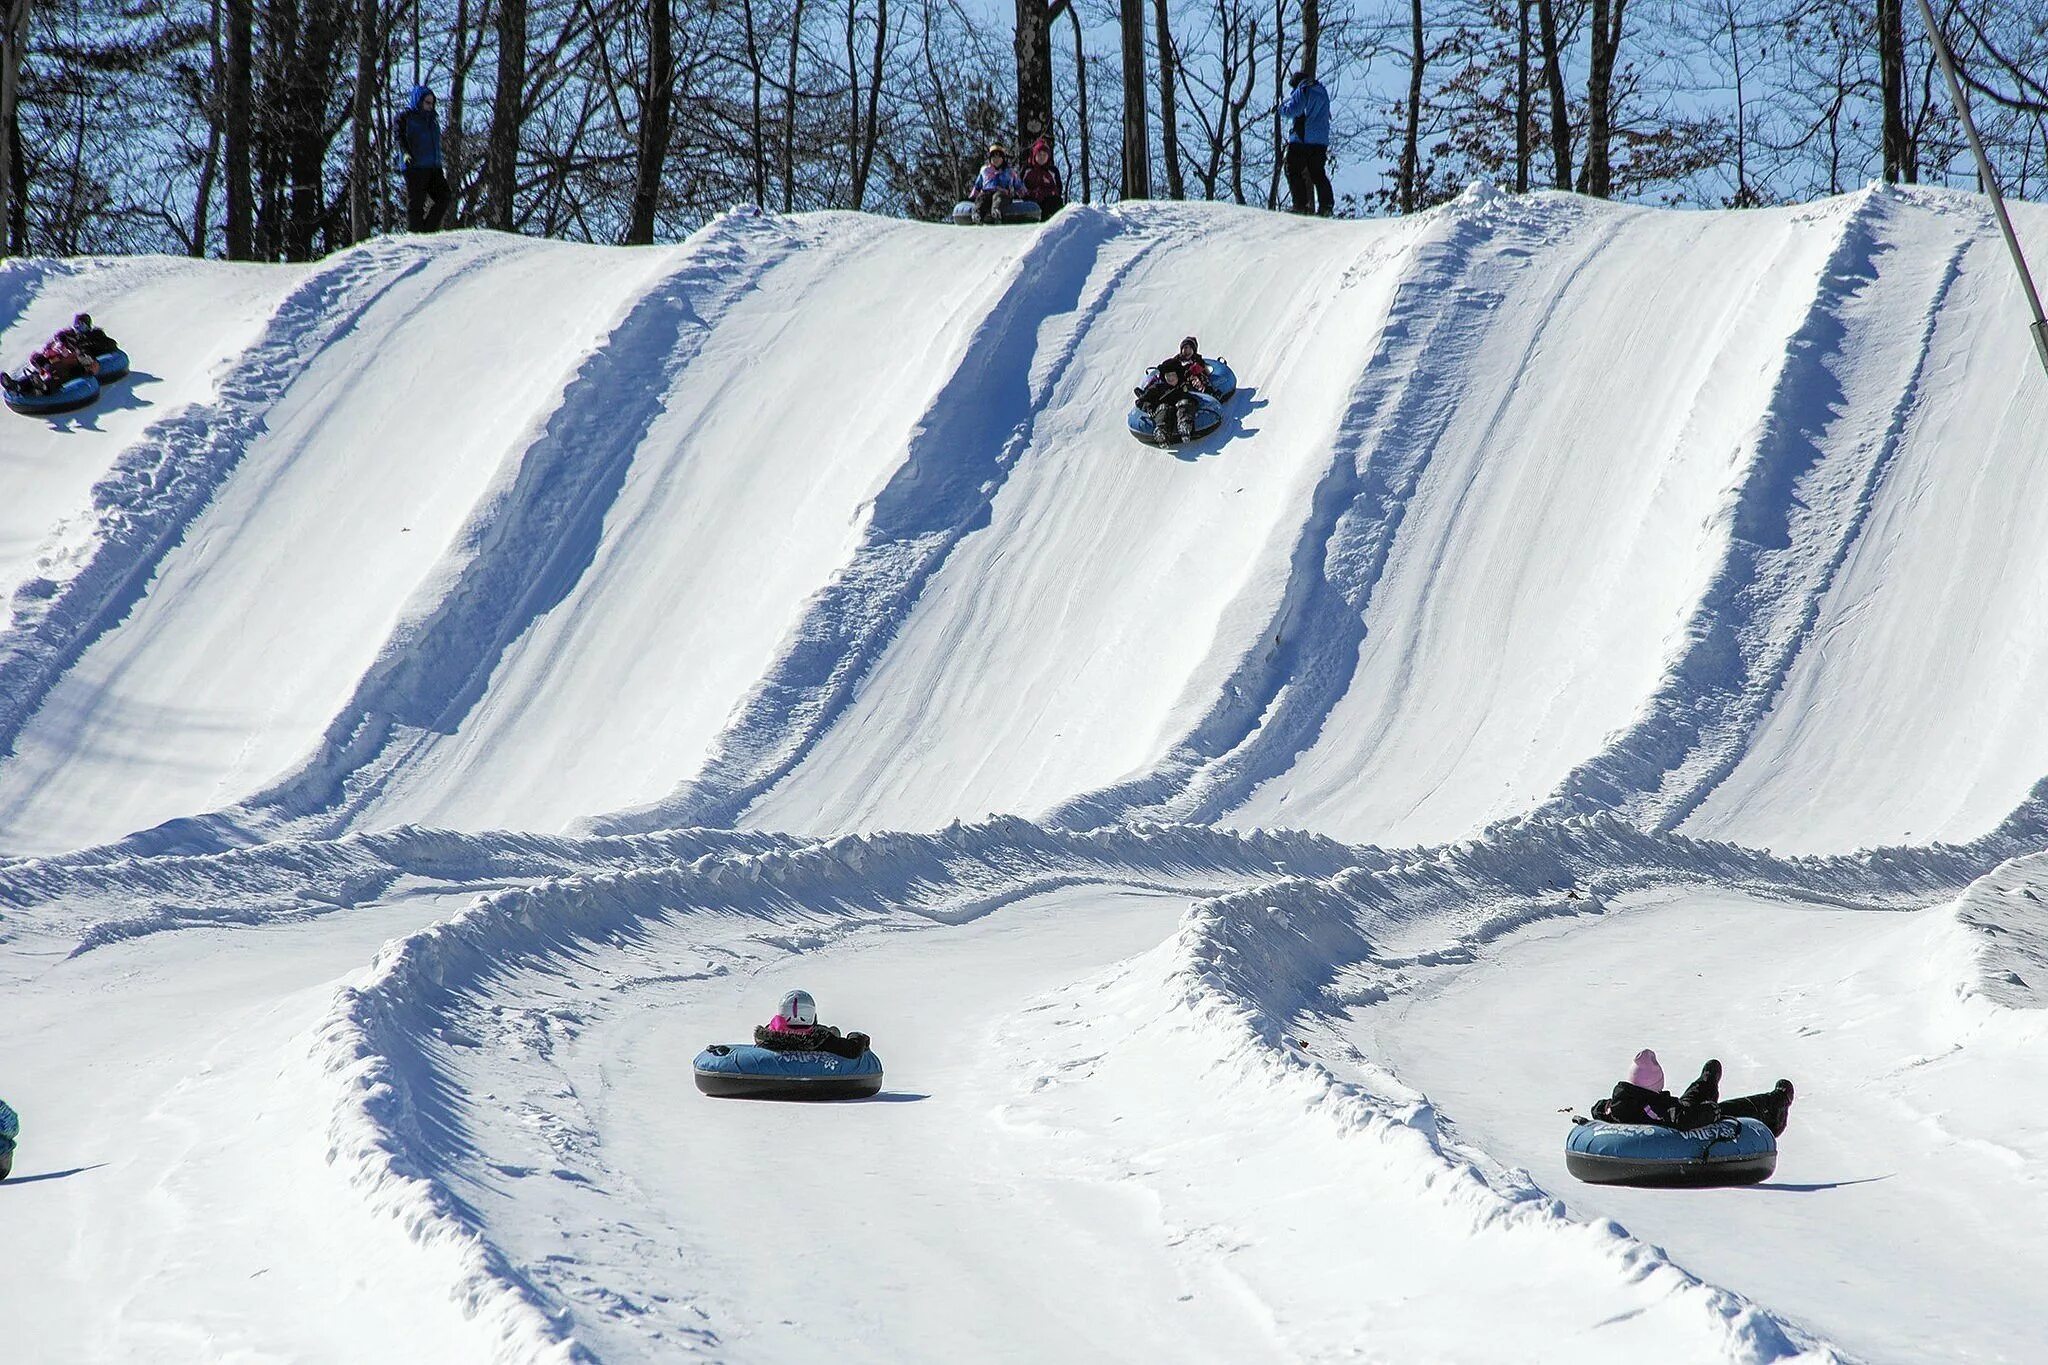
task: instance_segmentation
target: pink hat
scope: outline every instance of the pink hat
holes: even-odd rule
[[[1662,1091],[1665,1087],[1664,1073],[1654,1051],[1645,1048],[1635,1056],[1633,1069],[1629,1078],[1631,1084],[1654,1091]]]

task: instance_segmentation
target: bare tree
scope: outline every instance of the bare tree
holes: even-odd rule
[[[4,50],[0,50],[0,255],[26,250],[25,233],[16,233],[15,224],[26,217],[20,211],[26,177],[18,154],[19,94],[23,56],[28,42],[29,0],[0,0],[0,42],[4,42]]]
[[[1572,132],[1563,71],[1563,55],[1556,13],[1557,0],[1536,0],[1550,114],[1554,188],[1571,190],[1573,182]]]
[[[1422,96],[1426,58],[1424,18],[1422,0],[1410,0],[1410,68],[1404,136],[1397,181],[1398,209],[1404,215],[1414,212],[1417,206],[1417,189],[1419,154],[1419,131],[1423,108]]]
[[[645,75],[641,86],[635,187],[625,239],[628,245],[651,245],[669,141],[675,78],[673,55],[673,13],[670,0],[648,0],[648,52]]]
[[[1186,198],[1181,164],[1175,91],[1177,62],[1169,15],[1169,0],[1154,0],[1154,11],[1158,60],[1158,84],[1161,119],[1162,154],[1169,198],[1178,200]]]
[[[525,112],[525,86],[527,71],[527,0],[496,0],[497,73],[486,149],[485,220],[488,225],[506,231],[514,230],[519,155]]]
[[[1123,103],[1122,197],[1126,199],[1150,199],[1150,142],[1147,117],[1145,14],[1143,0],[1120,0],[1119,11],[1122,49]]]

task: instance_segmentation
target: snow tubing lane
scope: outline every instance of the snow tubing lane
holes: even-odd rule
[[[1224,423],[1225,415],[1221,405],[1216,398],[1208,394],[1195,394],[1197,406],[1192,434],[1184,437],[1179,445],[1201,440],[1215,433]],[[1127,417],[1127,426],[1131,434],[1139,440],[1149,445],[1164,446],[1168,444],[1160,439],[1154,419],[1134,405]]]
[[[88,406],[96,400],[101,390],[100,380],[90,376],[78,376],[68,381],[53,394],[32,395],[10,392],[5,393],[5,405],[14,412],[32,416],[53,415],[70,412]]]
[[[1003,221],[1004,225],[1038,223],[1041,219],[1041,211],[1036,201],[1016,200],[1008,204]],[[979,226],[974,220],[974,206],[971,201],[963,200],[956,204],[952,212],[951,221],[958,225]]]
[[[750,1045],[714,1045],[699,1053],[694,1062],[695,1081],[700,1092],[713,1097],[812,1100],[866,1098],[881,1091],[884,1076],[881,1060],[871,1049],[855,1059],[822,1052],[779,1052]]]
[[[1742,1116],[1684,1131],[1651,1125],[1624,1125],[1592,1120],[1577,1120],[1566,1138],[1566,1165],[1571,1175],[1587,1183],[1653,1186],[1697,1186],[1751,1184],[1768,1178],[1774,1173],[1778,1146],[1769,1128],[1758,1120]]]

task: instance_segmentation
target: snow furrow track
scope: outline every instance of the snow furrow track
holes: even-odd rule
[[[1152,771],[1099,792],[1078,795],[1047,815],[1050,822],[1087,828],[1135,817],[1203,822],[1219,819],[1265,780],[1279,774],[1312,742],[1351,680],[1366,633],[1366,611],[1401,521],[1462,392],[1461,375],[1478,349],[1491,341],[1491,310],[1500,302],[1499,286],[1473,279],[1479,259],[1519,258],[1561,243],[1573,217],[1552,211],[1532,220],[1498,213],[1499,201],[1480,195],[1448,206],[1406,250],[1405,277],[1331,442],[1333,458],[1317,488],[1291,557],[1286,591],[1253,652],[1244,657],[1201,722]]]
[[[468,556],[451,587],[416,618],[402,622],[304,769],[248,801],[246,814],[260,824],[280,819],[312,836],[338,833],[419,749],[454,731],[481,695],[507,646],[567,596],[597,553],[606,517],[671,387],[683,376],[726,310],[804,240],[786,225],[731,214],[692,237],[665,277],[643,297],[581,366],[539,438],[522,456],[512,486],[479,509],[459,540]]]
[[[870,667],[886,649],[925,587],[963,538],[987,523],[991,503],[1029,444],[1036,417],[1105,299],[1136,264],[1161,243],[1144,242],[1092,297],[1083,297],[1102,247],[1124,229],[1117,215],[1102,209],[1078,208],[1059,217],[1014,265],[1006,293],[978,326],[957,369],[921,421],[900,471],[874,499],[868,526],[853,560],[816,594],[781,655],[729,723],[700,775],[654,806],[594,819],[590,828],[600,833],[735,823],[751,803],[792,771],[837,719]],[[1081,319],[1047,373],[1033,378],[1040,329],[1048,320],[1071,312]]]
[[[312,355],[345,339],[355,318],[383,293],[427,264],[433,253],[417,243],[390,242],[345,253],[319,269],[287,297],[263,337],[221,381],[219,401],[168,417],[124,453],[91,492],[100,535],[89,561],[61,585],[35,578],[16,591],[9,628],[0,636],[0,756],[6,753],[62,673],[100,636],[115,626],[145,591],[161,560],[214,495],[261,431],[264,411],[284,392]]]
[[[1823,598],[1862,530],[1922,395],[1931,340],[1970,237],[1958,229],[1935,251],[1918,242],[1908,251],[1887,242],[1886,228],[1913,211],[1884,188],[1865,190],[1845,217],[1804,326],[1793,336],[1734,504],[1727,556],[1702,596],[1684,648],[1637,722],[1563,782],[1549,807],[1559,812],[1616,808],[1655,828],[1676,829],[1742,759],[1749,736],[1773,703],[1796,657],[1810,642]],[[1898,337],[1899,317],[1921,319],[1918,336]],[[1896,306],[1893,291],[1905,292],[1911,306]]]

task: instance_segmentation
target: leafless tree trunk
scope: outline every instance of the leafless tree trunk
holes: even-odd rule
[[[504,231],[514,230],[519,156],[524,114],[527,36],[527,0],[498,0],[495,28],[497,43],[497,73],[486,153],[486,224]]]
[[[0,41],[4,41],[4,51],[0,51],[0,256],[27,249],[14,227],[20,217],[19,186],[25,179],[15,161],[18,127],[20,73],[28,36],[29,0],[0,0]]]
[[[1555,10],[1555,0],[1536,0],[1550,109],[1551,137],[1555,189],[1570,190],[1573,184],[1571,130]]]
[[[1053,113],[1053,74],[1050,33],[1053,12],[1046,0],[1016,0],[1014,46],[1017,86],[1017,150],[1020,164],[1026,150],[1038,137],[1051,135]]]
[[[372,151],[372,111],[376,88],[378,48],[378,0],[357,0],[355,87],[351,112],[350,231],[352,241],[364,241],[371,235],[372,215],[371,187],[380,176]]]
[[[1611,121],[1612,77],[1622,34],[1626,0],[1592,0],[1590,23],[1592,43],[1588,85],[1588,135],[1585,160],[1579,180],[1582,191],[1597,198],[1611,198]]]
[[[785,75],[781,161],[781,210],[786,213],[794,211],[795,171],[795,145],[798,113],[799,60],[801,49],[806,0],[794,0]]]
[[[1150,149],[1147,109],[1144,0],[1120,0],[1120,33],[1122,48],[1123,99],[1122,197],[1126,199],[1150,199]]]
[[[1323,28],[1320,11],[1320,0],[1302,0],[1301,7],[1302,33],[1302,49],[1299,67],[1312,78],[1317,78],[1319,73],[1320,39]]]
[[[1426,57],[1424,21],[1422,0],[1410,0],[1410,70],[1403,145],[1397,180],[1397,196],[1400,213],[1407,214],[1415,211],[1418,196],[1419,148],[1419,123],[1422,111],[1422,95]]]
[[[1081,184],[1081,203],[1092,202],[1092,168],[1091,123],[1088,110],[1088,77],[1082,30],[1077,10],[1068,0],[1060,0],[1059,8],[1063,8],[1071,23],[1074,40],[1075,66],[1078,100]]]
[[[849,98],[849,131],[852,173],[849,198],[851,207],[857,211],[863,209],[879,141],[879,102],[887,54],[888,0],[877,0],[874,40],[867,85],[865,115],[862,110],[862,94],[856,55],[858,0],[847,0],[846,45]]]
[[[1158,56],[1158,83],[1162,123],[1162,155],[1166,176],[1168,197],[1177,201],[1185,198],[1179,143],[1175,87],[1176,56],[1170,27],[1169,0],[1154,0],[1155,25]]]
[[[1518,0],[1516,84],[1516,159],[1515,192],[1527,193],[1530,187],[1531,100],[1530,77],[1531,38],[1530,21],[1531,0]]]
[[[1903,0],[1877,0],[1876,15],[1882,94],[1882,138],[1883,178],[1888,183],[1916,183],[1918,167],[1907,120],[1905,95],[1906,66],[1903,24]]]
[[[227,0],[226,100],[224,142],[226,153],[225,221],[225,252],[231,261],[254,258],[253,112],[253,0]]]
[[[743,0],[744,38],[751,86],[750,137],[753,201],[757,206],[766,207],[766,155],[763,124],[764,78],[754,0]]]
[[[654,239],[654,228],[669,141],[674,92],[673,13],[670,0],[649,0],[648,59],[641,90],[636,158],[636,184],[624,241],[629,245],[650,245]]]

